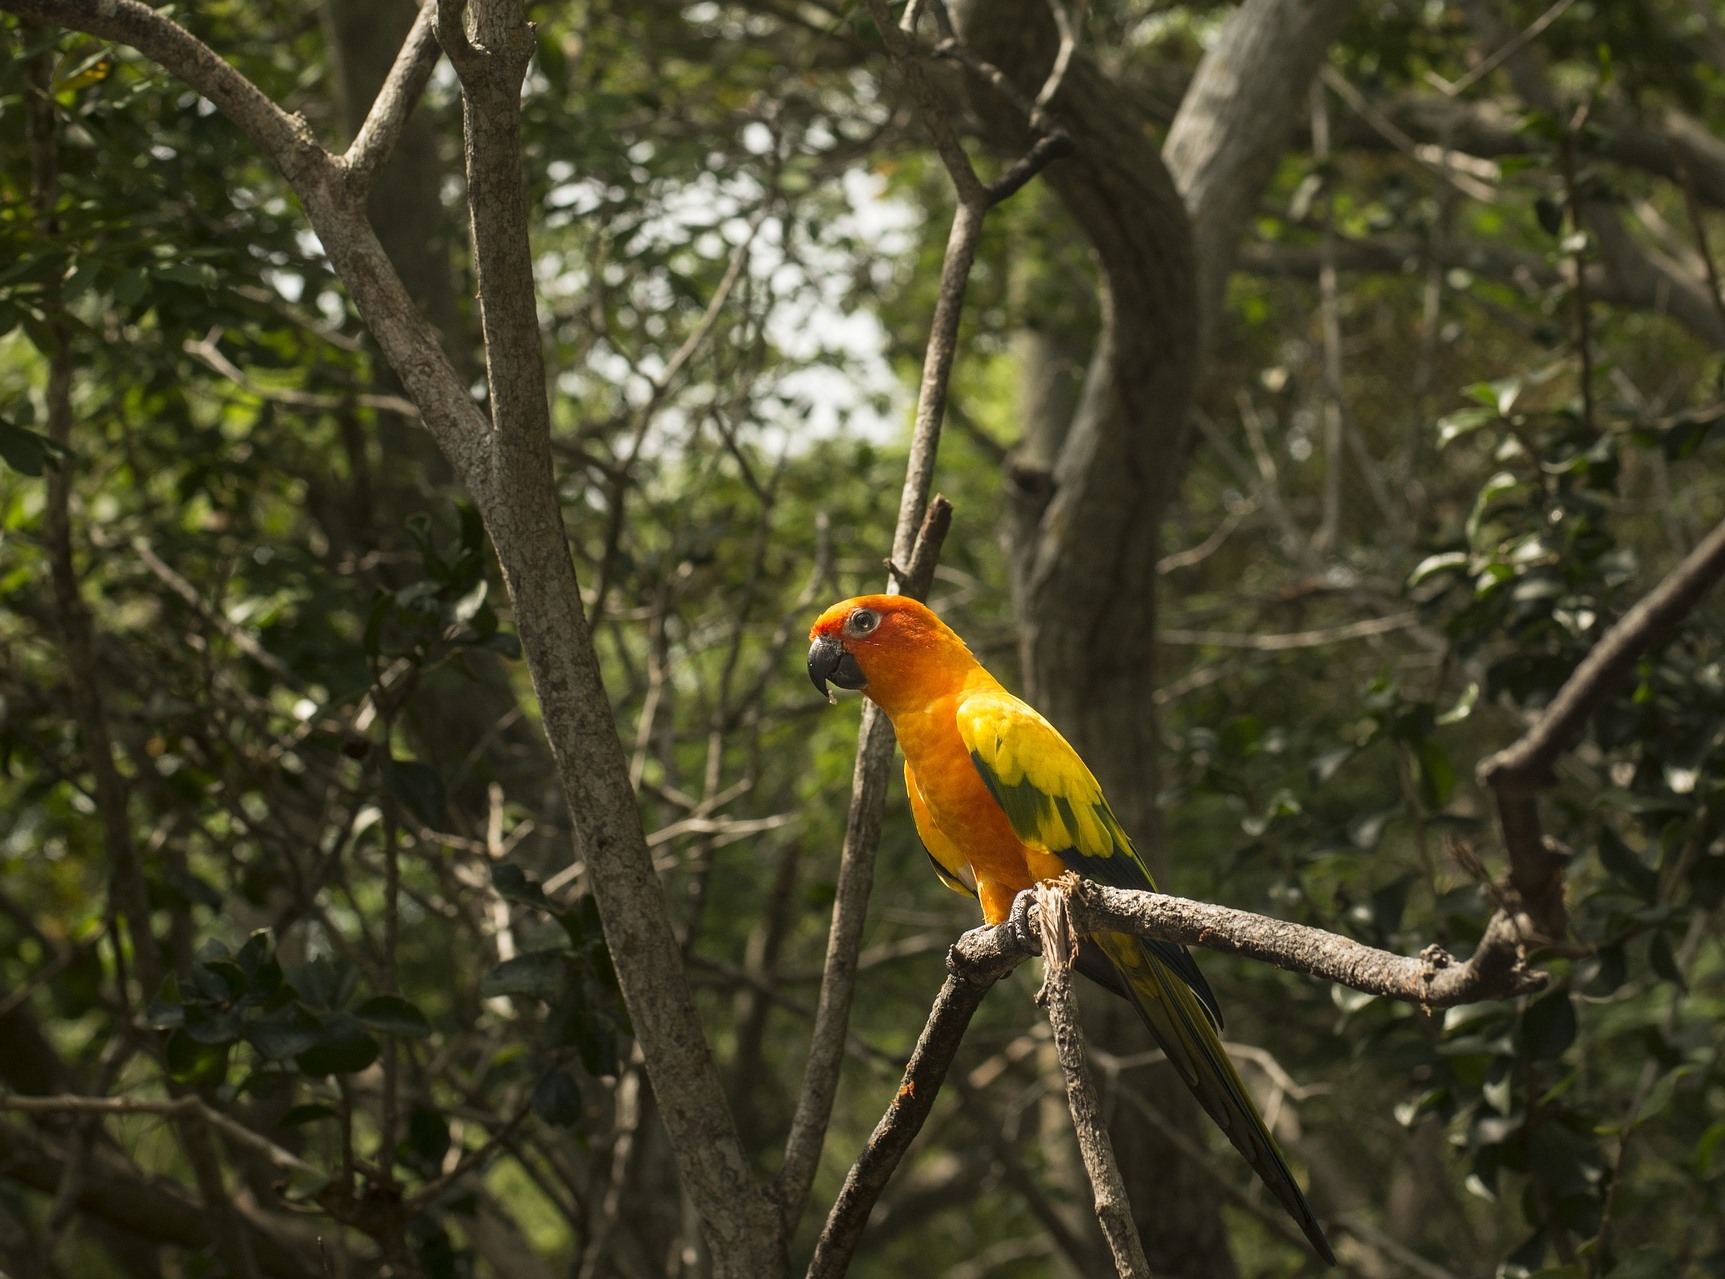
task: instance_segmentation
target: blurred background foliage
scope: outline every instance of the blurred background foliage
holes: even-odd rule
[[[484,534],[420,433],[277,178],[208,104],[130,52],[6,21],[0,34],[0,1076],[7,1093],[198,1099],[277,1148],[223,1144],[223,1170],[260,1274],[629,1275],[697,1273],[700,1257],[598,934]],[[1253,227],[1201,389],[1188,471],[1167,537],[1158,663],[1169,889],[1314,924],[1409,954],[1435,942],[1465,954],[1488,918],[1499,850],[1473,765],[1516,736],[1600,634],[1721,516],[1721,310],[1685,317],[1611,273],[1581,204],[1606,206],[1640,250],[1714,279],[1712,153],[1636,163],[1633,133],[1685,120],[1716,150],[1725,113],[1720,16],[1709,0],[1578,0],[1536,40],[1568,115],[1533,109],[1501,70],[1467,82],[1488,47],[1463,6],[1387,0],[1360,7]],[[801,676],[802,633],[819,606],[880,583],[950,198],[856,8],[816,3],[595,4],[545,11],[524,108],[563,503],[641,805],[731,1099],[763,1173],[773,1169],[802,1066],[851,774],[855,713],[827,710]],[[1207,960],[1244,1067],[1358,1276],[1725,1274],[1724,678],[1719,603],[1707,602],[1602,707],[1548,802],[1547,826],[1569,850],[1571,934],[1540,997],[1431,1015],[1241,961]],[[1091,1238],[1027,970],[986,1001],[937,1116],[866,1236],[855,1274],[1082,1274],[1048,1224]],[[959,512],[932,600],[1012,685],[1018,632],[999,543],[1029,336],[1071,389],[1096,330],[1095,270],[1054,197],[1036,185],[991,216],[972,288],[939,483]],[[164,1118],[0,1116],[0,1256],[17,1276],[233,1274]],[[938,889],[899,797],[890,803],[848,1068],[803,1244],[886,1101],[971,907]],[[379,228],[452,353],[479,377],[461,206],[458,101],[441,71],[379,199]],[[200,5],[197,30],[328,140],[342,136],[378,37],[349,4]],[[1159,129],[1228,6],[1124,2],[1091,10],[1093,55]],[[1242,1275],[1311,1273],[1313,1265],[1219,1141],[1205,1156]],[[135,849],[157,923],[159,989],[112,942],[116,840]],[[71,435],[53,438],[44,387],[62,340],[73,371]],[[389,1257],[354,1188],[382,1184],[411,1251]],[[60,160],[51,217],[36,208],[42,147]],[[1118,1105],[1130,1104],[1132,1058],[1101,1058]],[[118,814],[102,813],[98,751],[112,760]],[[1503,20],[1522,31],[1546,6],[1512,3]],[[92,744],[88,691],[112,744]]]

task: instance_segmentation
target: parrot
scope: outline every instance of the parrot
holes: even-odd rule
[[[837,602],[821,613],[811,629],[807,670],[817,690],[833,701],[828,684],[863,693],[889,717],[904,755],[904,778],[914,824],[937,874],[946,887],[978,898],[986,925],[1009,922],[1019,892],[1071,872],[1116,888],[1155,891],[1152,878],[1080,755],[1042,714],[1004,688],[975,658],[963,640],[924,604],[903,595],[865,595]],[[1336,1259],[1315,1216],[1218,1037],[1224,1023],[1214,993],[1185,946],[1109,931],[1082,938],[1076,967],[1132,1004],[1186,1085],[1329,1265]]]

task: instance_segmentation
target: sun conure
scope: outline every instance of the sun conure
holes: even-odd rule
[[[1040,713],[1004,689],[976,660],[960,637],[925,606],[907,597],[874,595],[840,601],[822,613],[812,628],[807,672],[824,695],[830,683],[864,693],[890,717],[906,759],[904,776],[916,827],[943,883],[978,898],[987,924],[1006,922],[1018,892],[1069,871],[1120,889],[1153,890],[1154,883],[1080,755]],[[1105,931],[1083,939],[1077,967],[1131,1002],[1187,1085],[1328,1262],[1335,1258],[1314,1215],[1217,1036],[1223,1024],[1214,995],[1187,949],[1179,945]]]

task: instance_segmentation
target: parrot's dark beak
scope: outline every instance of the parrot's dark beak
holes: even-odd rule
[[[828,686],[829,681],[842,688],[855,691],[866,687],[867,680],[855,658],[834,639],[823,635],[811,644],[807,665],[809,676],[817,690],[831,702],[836,701]]]

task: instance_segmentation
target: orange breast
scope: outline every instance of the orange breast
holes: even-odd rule
[[[972,762],[956,727],[956,695],[935,699],[915,711],[893,716],[896,734],[934,821],[969,861],[976,878],[985,921],[991,924],[1005,920],[1015,895],[1040,879],[1056,877],[1064,868],[1057,858],[1026,847],[1018,838]]]

